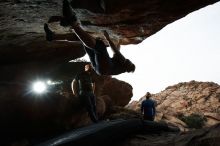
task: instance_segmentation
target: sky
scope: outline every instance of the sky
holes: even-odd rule
[[[163,90],[168,86],[176,84],[180,82],[187,82],[192,80],[201,81],[211,81],[220,84],[220,8],[220,2],[206,7],[192,13],[168,25],[155,34],[147,38],[141,43],[137,45],[133,45],[121,46],[121,51],[124,56],[132,61],[136,65],[136,69],[134,73],[124,73],[113,77],[127,82],[133,86],[133,95],[132,100],[137,100],[145,95],[146,92],[157,93]]]

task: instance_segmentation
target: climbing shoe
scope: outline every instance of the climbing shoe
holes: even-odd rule
[[[68,0],[63,0],[63,11],[62,9],[63,13],[63,18],[61,18],[60,23],[60,25],[66,27],[66,26],[70,26],[74,23],[77,22],[77,18],[75,13],[72,8]]]

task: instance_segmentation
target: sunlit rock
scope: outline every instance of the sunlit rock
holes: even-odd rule
[[[186,82],[167,87],[164,91],[160,92],[161,93],[154,94],[152,98],[157,101],[157,106],[156,108],[159,113],[163,113],[163,117],[159,119],[162,120],[167,116],[173,116],[173,118],[180,118],[180,116],[189,116],[193,114],[197,114],[200,115],[206,119],[204,127],[205,126],[210,126],[220,122],[219,118],[220,114],[219,109],[220,111],[220,96],[219,91],[220,87],[218,84],[210,82],[201,82],[193,81],[189,82]],[[139,101],[140,102],[135,101],[135,102],[129,104],[127,107],[131,109],[136,109],[138,112],[140,109],[140,104],[145,98],[146,97],[142,97]],[[178,125],[178,122],[173,121],[173,123],[177,123]],[[171,119],[170,122],[172,121]]]

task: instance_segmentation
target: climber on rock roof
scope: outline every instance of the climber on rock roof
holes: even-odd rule
[[[84,46],[84,48],[90,59],[92,66],[98,75],[116,75],[127,72],[134,72],[135,70],[135,66],[130,60],[125,58],[120,52],[119,49],[120,49],[120,45],[116,46],[110,38],[108,33],[106,32],[108,31],[103,31],[104,35],[110,46],[113,52],[113,57],[111,58],[108,53],[107,51],[107,47],[103,41],[101,39],[92,37],[92,36],[82,29],[74,12],[68,1],[69,0],[64,0],[63,3],[63,15],[60,19],[60,25],[65,27],[70,26],[74,31],[76,35],[80,40]],[[45,23],[44,28],[46,35],[46,39],[49,41],[55,40],[59,40],[59,35],[52,32],[49,28],[47,24],[46,25]],[[71,40],[71,38],[67,37],[66,40]],[[72,37],[74,37],[73,34]],[[64,39],[63,36],[62,39]]]

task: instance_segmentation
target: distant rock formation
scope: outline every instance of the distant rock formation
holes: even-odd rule
[[[199,115],[205,120],[205,125],[203,126],[210,126],[220,122],[220,87],[218,84],[211,82],[203,82],[191,81],[189,82],[179,83],[179,84],[167,87],[164,91],[160,92],[161,93],[154,94],[152,98],[157,101],[157,115],[156,119],[159,120],[164,120],[171,123],[175,124],[180,127],[183,131],[187,126],[182,120],[181,122],[182,117],[189,117],[189,116],[194,114]],[[138,102],[136,101],[130,103],[127,107],[131,109],[140,110],[140,103],[146,98],[142,97]]]

